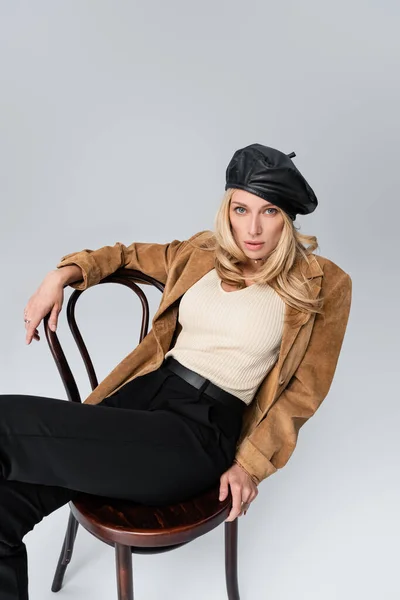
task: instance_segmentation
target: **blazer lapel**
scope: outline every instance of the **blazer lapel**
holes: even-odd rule
[[[302,327],[312,318],[315,319],[314,314],[310,313],[306,314],[286,304],[285,313],[285,318],[279,355],[278,360],[278,371],[280,371],[284,361],[293,345]],[[315,256],[310,256],[310,264],[304,274],[311,281],[312,288],[311,293],[312,298],[317,298],[322,287],[322,282],[323,272]],[[300,266],[296,266],[295,273],[300,273]]]
[[[164,312],[177,300],[193,285],[203,277],[208,272],[214,268],[215,253],[210,251],[206,251],[199,249],[195,249],[191,254],[182,272],[168,294],[164,297],[155,316],[155,320],[158,321]]]

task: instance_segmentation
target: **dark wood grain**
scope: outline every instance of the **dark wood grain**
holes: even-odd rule
[[[128,501],[110,499],[83,494],[77,497],[71,505],[71,509],[75,517],[86,529],[105,542],[124,544],[133,547],[133,551],[140,551],[140,548],[154,548],[182,544],[195,539],[211,530],[225,520],[230,510],[231,502],[229,496],[222,502],[218,501],[219,485],[197,497],[185,502],[159,507],[150,507]]]

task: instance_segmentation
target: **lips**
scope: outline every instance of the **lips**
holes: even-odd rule
[[[265,243],[261,242],[260,243],[248,242],[244,242],[246,246],[249,250],[256,250],[260,249],[263,245]]]

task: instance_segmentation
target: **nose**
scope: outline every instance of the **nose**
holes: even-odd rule
[[[260,216],[258,215],[254,215],[251,219],[249,229],[249,235],[254,237],[259,236],[261,232],[260,223]]]

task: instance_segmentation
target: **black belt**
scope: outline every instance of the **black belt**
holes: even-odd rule
[[[221,388],[199,374],[183,365],[171,356],[170,356],[161,364],[176,374],[197,389],[202,388],[202,392],[203,392],[215,399],[243,411],[245,404],[241,399]]]

